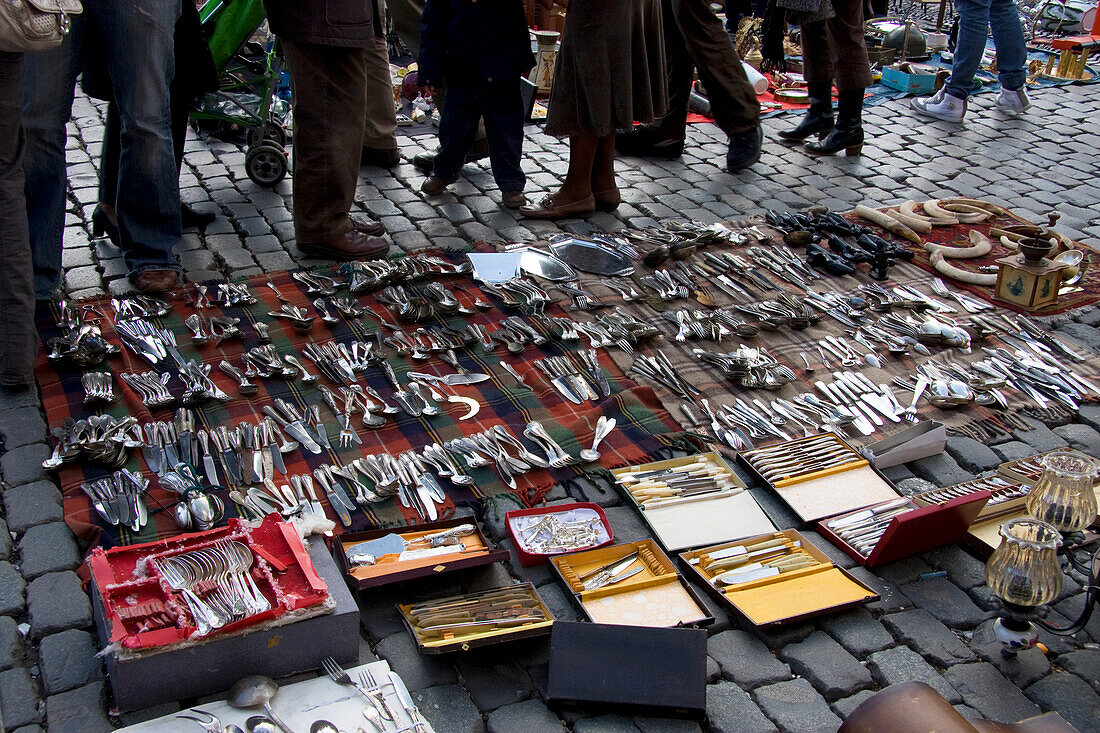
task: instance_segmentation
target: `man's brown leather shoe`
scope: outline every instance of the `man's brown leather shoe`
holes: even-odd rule
[[[370,236],[380,236],[386,233],[385,225],[379,221],[362,220],[351,218],[353,228],[357,231]]]
[[[327,241],[319,243],[298,243],[299,249],[307,255],[336,260],[362,260],[377,259],[387,255],[389,248],[389,243],[381,237],[368,235],[356,230],[352,229],[342,235]]]
[[[140,291],[147,294],[159,294],[168,292],[175,287],[178,281],[178,273],[174,270],[167,269],[163,270],[156,269],[142,271],[132,276],[131,279],[135,287]]]

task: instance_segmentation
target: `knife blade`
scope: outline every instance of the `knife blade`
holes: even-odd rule
[[[326,428],[320,414],[320,405],[314,404],[309,407],[309,413],[311,417],[311,425],[316,433],[319,444],[326,449],[331,449],[332,447],[328,437]]]
[[[204,430],[200,430],[197,435],[202,455],[203,470],[207,481],[211,486],[218,486],[218,476],[215,463],[209,445],[211,436]],[[215,434],[215,443],[217,442]]]
[[[270,405],[265,405],[262,410],[264,414],[273,419],[296,441],[307,450],[314,454],[319,454],[323,451],[300,420],[291,421],[287,419]]]
[[[419,712],[412,700],[408,690],[403,681],[397,673],[391,670],[389,673],[389,678],[399,702],[415,725],[419,720]]]

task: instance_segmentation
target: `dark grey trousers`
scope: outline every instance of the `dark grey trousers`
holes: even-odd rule
[[[0,51],[0,386],[11,387],[33,383],[33,366],[37,351],[37,337],[34,325],[34,290],[22,164],[24,141],[22,126],[24,55]]]

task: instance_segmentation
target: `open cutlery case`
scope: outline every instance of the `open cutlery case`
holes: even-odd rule
[[[118,643],[123,649],[144,650],[228,634],[277,619],[290,613],[322,604],[328,599],[327,585],[317,574],[309,557],[293,526],[269,516],[256,527],[232,518],[225,527],[149,543],[93,551],[88,563],[109,643]],[[185,593],[175,588],[159,562],[226,543],[235,542],[247,548],[251,555],[249,578],[270,607],[202,634],[193,610],[197,605],[194,598],[208,605],[217,603],[211,596],[217,592],[217,583],[208,579],[190,585]]]
[[[554,556],[603,547],[614,541],[614,533],[603,509],[598,504],[587,502],[579,502],[526,509],[511,510],[505,513],[505,524],[520,564],[529,567],[546,563]]]
[[[616,484],[625,500],[637,510],[643,520],[665,549],[671,552],[776,530],[776,526],[745,487],[743,482],[718,453],[709,452],[701,454],[613,470]],[[725,488],[694,493],[668,485],[666,479],[670,476],[695,476]]]
[[[830,432],[738,453],[741,461],[764,483],[779,495],[803,522],[811,522],[898,498],[896,489],[870,462],[836,434]]]
[[[695,591],[681,578],[673,562],[654,541],[649,539],[552,558],[551,566],[560,582],[567,588],[575,603],[587,619],[593,623],[651,627],[704,626],[714,622]]]
[[[784,530],[679,553],[678,557],[685,573],[694,576],[712,595],[754,626],[766,627],[793,622],[877,600],[878,594],[838,566],[796,530]],[[718,580],[722,575],[733,572],[725,578],[735,582],[739,571],[744,571],[744,581],[727,583]],[[762,577],[767,566],[779,571]],[[759,564],[759,568],[748,567]]]
[[[437,654],[460,651],[526,638],[550,634],[555,619],[529,581],[495,588],[420,602],[397,605],[398,613],[422,654]]]
[[[445,573],[508,560],[508,551],[493,547],[476,523],[466,519],[457,518],[393,529],[379,529],[343,535],[328,540],[331,552],[351,588],[359,590],[417,578],[441,575]],[[360,562],[364,543],[368,543],[396,534],[407,546],[405,552],[381,555],[375,558],[375,563]],[[454,538],[455,544],[439,544],[433,547],[431,537],[457,528],[460,532]]]
[[[868,567],[882,564],[954,542],[963,537],[989,499],[989,492],[982,490],[948,500],[941,504],[921,505],[918,500],[897,499],[818,522],[818,531],[858,563]]]

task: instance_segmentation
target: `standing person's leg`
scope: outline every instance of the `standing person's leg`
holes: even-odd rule
[[[400,161],[396,136],[397,121],[393,95],[393,84],[390,72],[388,46],[385,37],[377,37],[366,50],[367,75],[365,126],[360,164],[389,168],[396,166]],[[379,3],[378,7],[384,18],[384,3]]]
[[[985,49],[990,20],[990,0],[956,0],[955,6],[959,16],[959,28],[951,75],[946,83],[934,96],[912,99],[911,106],[920,114],[951,122],[961,122],[967,110],[967,101],[975,74],[981,62]]]
[[[79,72],[83,33],[96,9],[89,5],[83,14],[72,18],[72,28],[59,47],[48,51],[27,55],[24,88],[23,126],[26,140],[23,159],[26,197],[36,298],[48,298],[61,283],[62,232],[65,218],[67,176],[66,165],[66,125],[70,118],[76,79]]]
[[[689,53],[684,37],[676,20],[674,6],[678,0],[661,0],[668,89],[668,113],[647,125],[638,125],[616,137],[616,148],[621,154],[631,156],[652,156],[674,158],[682,154],[686,132],[686,121],[694,75],[695,63]]]
[[[440,149],[433,159],[432,175],[423,182],[421,190],[429,195],[439,194],[451,183],[457,179],[466,156],[474,144],[481,112],[478,102],[478,92],[475,88],[463,85],[451,84],[448,90],[447,105],[441,115],[439,130]]]
[[[111,100],[108,105],[104,126],[99,172],[98,203],[92,214],[92,235],[96,237],[106,235],[117,247],[120,243],[120,238],[115,207],[117,196],[119,165],[121,153],[121,125],[117,103]]]
[[[707,93],[716,123],[731,138],[727,157],[727,168],[732,172],[743,170],[756,163],[761,155],[762,133],[760,126],[759,102],[731,39],[710,7],[708,0],[672,0],[674,18]]]
[[[293,216],[298,247],[308,254],[342,259],[380,257],[388,251],[388,243],[380,237],[363,234],[355,229],[349,213],[354,203],[364,128],[367,62],[364,49],[301,44],[282,39],[284,54],[290,71],[295,101],[294,134]]]
[[[817,21],[801,25],[801,35],[803,51],[804,76],[806,80],[810,106],[796,127],[778,133],[781,139],[791,142],[801,142],[814,135],[822,138],[832,130],[834,123],[832,100],[833,72],[832,58],[824,21]]]
[[[835,15],[825,21],[838,95],[837,116],[835,125],[823,141],[807,143],[806,149],[813,154],[830,155],[845,149],[847,155],[858,154],[861,150],[864,138],[862,126],[862,109],[864,90],[872,82],[864,32],[863,0],[832,0]]]
[[[1014,0],[992,0],[989,10],[989,23],[997,54],[997,64],[998,76],[1002,89],[996,100],[996,106],[1004,111],[1015,112],[1022,112],[1031,106],[1025,91],[1027,55],[1026,45],[1019,13]]]
[[[105,4],[103,30],[107,37],[107,59],[122,127],[116,208],[123,254],[135,285],[146,292],[163,292],[176,284],[179,268],[172,251],[181,238],[179,175],[174,155],[169,90],[175,71],[174,35],[181,8],[180,0],[115,0]]]
[[[3,328],[0,334],[0,387],[15,388],[33,384],[33,365],[37,353],[34,323],[34,304],[33,277],[22,164],[24,142],[21,124],[21,115],[24,102],[23,78],[24,55],[0,51],[0,310],[3,314]]]
[[[544,197],[538,205],[521,207],[521,212],[526,217],[549,219],[567,216],[583,216],[595,212],[595,202],[592,190],[597,154],[603,146],[611,145],[610,156],[613,161],[614,153],[614,133],[601,137],[594,135],[575,135],[569,137],[569,165],[565,180],[556,193]],[[599,170],[601,181],[606,180],[608,172],[604,163]],[[607,147],[603,147],[604,156],[601,160],[606,161]],[[613,167],[609,174],[613,181]]]
[[[479,105],[490,144],[489,155],[494,178],[502,194],[502,202],[509,208],[517,208],[527,202],[522,193],[526,183],[526,177],[521,168],[522,150],[524,135],[524,111],[520,81],[517,77],[507,81],[490,83],[478,92]]]
[[[990,24],[990,0],[956,0],[956,9],[959,14],[959,28],[951,75],[945,86],[947,93],[956,98],[964,100],[969,96],[975,74],[979,67],[985,50]]]

